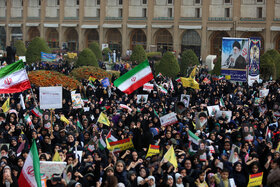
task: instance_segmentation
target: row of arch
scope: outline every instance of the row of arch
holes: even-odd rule
[[[198,32],[194,30],[187,30],[182,34],[181,39],[181,51],[188,49],[192,49],[200,57],[201,43],[201,38]],[[157,51],[173,51],[173,37],[170,32],[166,29],[159,29],[153,36]],[[110,49],[122,51],[122,36],[121,32],[117,29],[110,29],[104,34]],[[218,55],[221,51],[222,39],[224,37],[231,37],[226,31],[217,31],[212,33],[209,37],[210,41],[210,54],[214,54]],[[69,50],[73,51],[78,49],[79,38],[77,30],[74,28],[67,28],[63,35],[63,40],[66,46]],[[141,29],[134,29],[130,34],[129,39],[130,37],[129,46],[131,50],[136,45],[142,45],[146,50],[147,44],[147,38],[145,32]],[[47,28],[45,38],[51,48],[59,48],[59,34],[56,28]],[[86,48],[92,41],[99,42],[99,32],[95,29],[87,29],[84,34],[85,46]],[[11,31],[11,36],[12,42],[16,40],[22,40],[22,31],[20,27],[14,27]],[[27,34],[27,41],[30,41],[37,36],[40,36],[40,30],[36,27],[30,27]],[[264,51],[264,39],[260,33],[256,32],[244,32],[241,37],[245,38],[256,37],[260,37],[262,42],[262,51]],[[5,46],[6,40],[6,35],[4,27],[0,27],[0,46]],[[276,38],[275,48],[280,52],[280,33]]]

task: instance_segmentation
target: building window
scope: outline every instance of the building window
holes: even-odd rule
[[[143,17],[147,17],[147,9],[145,8],[143,8]]]
[[[41,6],[41,0],[39,0],[38,3],[39,6]]]
[[[97,9],[97,17],[100,17],[100,9]]]
[[[143,0],[142,3],[143,4],[147,4],[147,0]]]
[[[168,17],[173,17],[172,14],[172,8],[168,8]]]
[[[200,8],[196,8],[195,11],[195,16],[196,18],[200,18]]]
[[[257,10],[257,18],[262,18],[262,7],[258,7]]]
[[[100,0],[97,0],[96,3],[98,5],[100,5]]]
[[[79,5],[79,0],[76,0],[76,5]]]
[[[225,8],[225,17],[228,18],[230,17],[230,8]]]
[[[173,0],[168,0],[168,4],[173,4]]]
[[[200,0],[195,0],[195,4],[200,4]]]
[[[23,0],[21,2],[23,8],[24,4]]]
[[[79,9],[77,9],[76,12],[76,17],[79,17]]]
[[[57,5],[60,5],[60,0],[57,0]]]
[[[225,3],[231,3],[231,0],[225,0]]]
[[[119,17],[123,17],[123,9],[119,9]]]
[[[258,3],[262,3],[264,1],[262,0],[257,0]]]
[[[123,1],[121,0],[119,0],[119,5],[122,5],[123,3]]]

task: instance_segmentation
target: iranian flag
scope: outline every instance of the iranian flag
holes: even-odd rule
[[[22,169],[20,176],[18,180],[18,185],[19,183],[21,187],[41,187],[40,169],[40,165],[38,153],[36,143],[34,139],[30,151]]]
[[[142,86],[149,81],[153,79],[153,75],[150,67],[149,64],[148,60],[146,60],[116,80],[114,81],[114,85],[123,92],[129,94],[130,94],[137,89]]]
[[[27,89],[31,88],[31,86],[29,80],[24,64],[22,60],[16,62],[4,67],[1,69],[0,70],[0,93],[14,93],[21,92]]]
[[[39,110],[39,107],[36,107],[32,109],[31,112],[37,117],[42,117],[43,116],[43,112],[40,108]]]
[[[188,133],[189,137],[188,135],[188,140],[197,145],[199,145],[200,138],[193,133],[189,130],[188,129]]]

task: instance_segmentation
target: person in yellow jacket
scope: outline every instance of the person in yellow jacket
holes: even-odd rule
[[[218,187],[230,187],[229,176],[229,171],[227,169],[223,169],[220,175],[220,173],[217,173],[214,175],[216,183],[217,183]]]
[[[208,187],[208,185],[206,181],[205,180],[205,173],[206,172],[203,171],[199,172],[199,176],[195,182],[196,186],[199,187]]]

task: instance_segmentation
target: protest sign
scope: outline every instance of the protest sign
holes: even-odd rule
[[[112,142],[109,142],[109,146],[107,146],[107,149],[114,152],[115,153],[116,153],[129,149],[134,147],[132,140],[129,138],[125,139]],[[108,142],[107,139],[106,141]]]
[[[189,106],[190,96],[191,95],[181,94],[181,96],[180,101],[184,103],[185,107],[188,107]]]
[[[40,86],[39,91],[40,97],[39,95],[40,101],[40,109],[57,109],[62,108],[62,87],[41,87]]]
[[[207,111],[208,109],[209,116],[215,116],[216,115],[218,111],[220,111],[219,105],[216,105],[212,106],[207,106]]]
[[[249,124],[243,124],[242,126],[242,130],[243,136],[245,140],[245,141],[252,142],[254,139],[254,129],[253,125]]]
[[[162,126],[165,126],[172,125],[178,122],[178,120],[176,115],[177,114],[173,112],[171,113],[170,113],[161,117],[160,118],[160,122]]]
[[[247,187],[251,187],[260,186],[262,183],[263,176],[263,172],[255,174],[253,174],[249,175],[249,181]]]
[[[146,158],[150,157],[154,155],[156,155],[160,153],[160,149],[159,151],[160,146],[156,145],[154,145],[150,144],[146,157]]]
[[[44,111],[43,114],[43,122],[44,128],[49,129],[51,128],[51,117],[49,116],[51,116],[49,111]]]
[[[259,97],[266,97],[268,95],[269,91],[269,89],[263,89],[259,91]]]
[[[148,95],[137,95],[137,104],[142,103],[147,103],[148,99]]]
[[[207,112],[205,111],[201,111],[203,112],[197,112],[195,113],[196,119],[195,117],[196,121],[196,129],[199,129],[206,125],[207,125]]]
[[[216,119],[219,120],[227,120],[225,121],[230,122],[232,115],[232,111],[218,111],[216,115]]]
[[[46,179],[50,179],[53,174],[62,174],[62,173],[66,167],[67,163],[65,162],[46,161],[40,161],[40,172],[46,176],[48,178]]]
[[[145,91],[149,91],[149,92],[153,90],[154,86],[154,85],[149,83],[145,83],[143,86],[143,90]]]
[[[26,62],[26,56],[19,56],[19,60],[23,60],[21,61]]]
[[[49,62],[56,61],[57,54],[56,56],[56,54],[52,54],[41,52],[41,61],[45,62]]]
[[[83,104],[83,102],[81,98],[81,94],[80,93],[76,94],[72,94],[71,92],[71,96],[73,105],[73,109],[75,109],[82,108]]]

